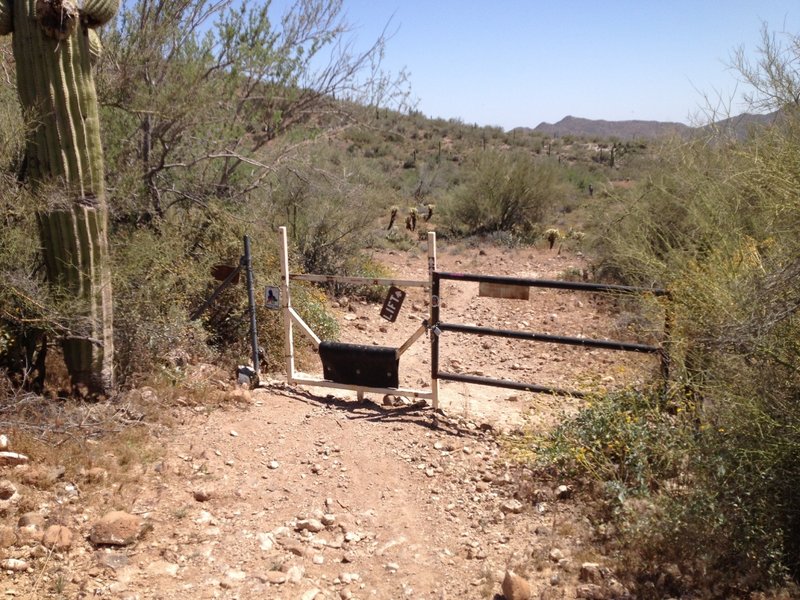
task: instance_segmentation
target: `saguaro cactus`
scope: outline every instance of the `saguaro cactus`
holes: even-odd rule
[[[120,0],[0,0],[0,34],[13,34],[13,50],[16,62],[18,94],[29,129],[26,152],[26,174],[31,183],[48,202],[39,215],[40,233],[48,279],[74,301],[75,323],[63,342],[65,360],[74,386],[86,386],[90,392],[104,392],[113,386],[113,338],[111,288],[103,162],[96,94],[91,68],[98,51],[98,38],[91,30],[109,21],[118,9]]]

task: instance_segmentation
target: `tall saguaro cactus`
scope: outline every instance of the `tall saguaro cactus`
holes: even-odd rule
[[[111,288],[103,162],[96,93],[91,67],[98,50],[98,39],[93,29],[109,21],[118,9],[120,0],[0,0],[0,35],[13,33],[13,48],[16,64],[18,93],[26,120],[30,124],[26,150],[27,176],[36,189],[47,199],[47,206],[39,215],[40,233],[48,279],[74,301],[76,320],[63,342],[65,361],[74,385],[85,386],[92,392],[104,392],[113,386],[113,337]]]

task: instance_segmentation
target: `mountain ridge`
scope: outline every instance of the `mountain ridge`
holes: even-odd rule
[[[588,119],[569,115],[554,124],[543,122],[533,128],[516,128],[555,137],[571,136],[580,137],[616,138],[621,140],[650,139],[673,136],[687,137],[693,133],[707,131],[711,128],[732,133],[737,138],[744,137],[752,127],[773,123],[778,116],[777,112],[766,114],[743,113],[739,115],[719,120],[707,125],[696,127],[677,122],[666,122],[651,120],[626,120],[614,121],[599,119]]]

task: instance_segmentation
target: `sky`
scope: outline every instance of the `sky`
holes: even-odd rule
[[[800,3],[796,0],[669,0],[602,0],[495,0],[487,3],[474,0],[344,0],[344,10],[360,45],[373,41],[387,25],[393,34],[387,45],[384,64],[389,71],[408,70],[416,108],[427,116],[502,127],[507,130],[518,126],[533,127],[542,122],[554,123],[568,115],[592,119],[676,121],[694,125],[703,120],[708,97],[715,105],[720,98],[737,114],[746,108],[734,99],[743,89],[729,66],[733,50],[742,45],[748,55],[756,57],[763,23],[772,31],[800,34]]]

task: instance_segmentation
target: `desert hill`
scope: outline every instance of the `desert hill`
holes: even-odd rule
[[[705,129],[712,126],[718,129],[732,131],[737,138],[743,137],[751,127],[772,123],[775,119],[778,113],[760,114],[744,113],[740,115],[717,121],[713,124],[700,127],[692,127],[682,123],[639,120],[612,121],[587,119],[572,116],[568,116],[554,124],[542,122],[531,131],[555,137],[571,136],[580,137],[617,138],[621,140],[644,139],[653,139],[672,135],[687,136],[693,132]]]

